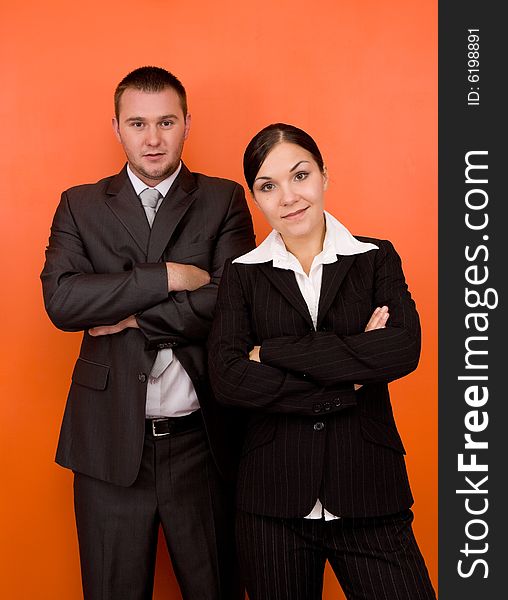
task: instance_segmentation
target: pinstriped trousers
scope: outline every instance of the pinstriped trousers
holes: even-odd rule
[[[237,543],[240,563],[250,600],[321,600],[322,591],[325,562],[328,560],[348,600],[435,600],[435,594],[423,559],[412,531],[413,514],[409,509],[393,515],[365,518],[346,518],[330,521],[319,520],[275,518],[240,512],[237,517]]]

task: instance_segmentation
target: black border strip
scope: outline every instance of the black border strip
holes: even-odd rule
[[[506,117],[508,106],[502,90],[506,88],[508,53],[504,42],[508,37],[501,13],[503,3],[490,1],[443,1],[439,2],[439,597],[444,600],[482,600],[506,597],[505,575],[508,571],[505,545],[508,541],[508,399],[504,374],[508,372],[508,330],[506,305],[508,300],[508,224],[505,207],[508,203],[508,183],[503,182],[508,171],[507,151],[508,125]]]

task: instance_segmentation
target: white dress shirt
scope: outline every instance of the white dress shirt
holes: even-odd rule
[[[326,231],[322,251],[314,257],[308,277],[297,258],[287,250],[281,235],[274,229],[257,248],[233,261],[245,264],[257,264],[272,261],[274,267],[293,271],[300,290],[307,305],[315,328],[317,323],[318,310],[321,288],[323,265],[333,263],[338,260],[337,255],[351,255],[364,253],[373,249],[379,249],[374,244],[362,242],[353,237],[347,228],[325,210],[325,219]],[[321,501],[317,499],[313,509],[305,518],[331,520],[341,518],[332,514],[323,507]]]
[[[151,374],[148,381],[146,404],[146,417],[178,417],[187,415],[199,408],[199,402],[191,379],[170,348],[159,351],[167,354],[169,365],[156,378]],[[156,207],[156,211],[160,207],[181,169],[181,162],[175,172],[155,187],[160,192],[161,197]],[[137,195],[149,187],[134,174],[128,164],[127,173]]]

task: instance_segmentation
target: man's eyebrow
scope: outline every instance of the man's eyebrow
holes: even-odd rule
[[[138,116],[134,116],[126,119],[125,122],[129,123],[130,122],[140,122],[138,121],[144,122],[146,119],[143,117]],[[170,114],[166,115],[163,115],[157,118],[160,121],[171,119],[178,119],[178,116],[174,114]]]

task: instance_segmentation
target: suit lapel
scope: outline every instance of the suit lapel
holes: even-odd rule
[[[170,190],[158,210],[151,231],[143,208],[130,182],[125,166],[119,174],[112,178],[106,191],[107,196],[106,203],[130,234],[149,262],[158,262],[178,224],[194,201],[192,193],[197,187],[195,179],[183,164],[182,169]]]
[[[194,201],[195,197],[192,193],[197,189],[195,178],[182,163],[181,170],[177,178],[157,211],[157,212],[152,228],[148,246],[147,262],[158,262],[177,226]]]
[[[272,262],[258,264],[261,271],[278,290],[282,294],[310,325],[313,328],[312,320],[306,303],[300,291],[293,271],[279,268],[273,267]]]
[[[348,256],[338,256],[337,262],[323,265],[323,269],[321,290],[318,313],[317,327],[319,327],[323,319],[333,302],[345,277],[355,260],[355,254]]]
[[[145,256],[146,255],[150,236],[150,228],[143,208],[129,180],[125,166],[119,174],[112,178],[106,191],[107,196],[106,203],[130,234]]]

